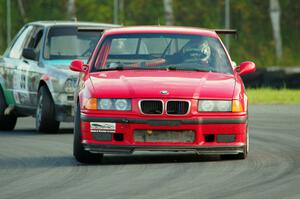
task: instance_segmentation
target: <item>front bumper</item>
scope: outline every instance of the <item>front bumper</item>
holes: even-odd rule
[[[138,145],[108,145],[88,144],[84,144],[84,149],[93,153],[121,153],[130,154],[137,151],[168,151],[173,152],[186,151],[190,151],[194,152],[198,154],[207,155],[234,154],[243,153],[244,151],[244,145],[236,146],[189,146],[158,146],[152,145],[154,146],[144,145],[146,146]]]
[[[222,154],[234,154],[243,153],[246,143],[247,115],[231,117],[196,117],[183,119],[175,118],[129,118],[103,117],[87,115],[88,114],[81,113],[81,126],[82,140],[85,150],[95,153],[132,153],[138,151],[192,151],[201,154],[219,155]],[[143,141],[136,139],[135,134],[136,130],[147,130],[155,132],[160,131],[164,132],[169,131],[183,131],[190,130],[194,132],[193,140],[189,142],[173,141],[157,141],[149,140]],[[106,135],[111,135],[102,140],[96,139],[95,132],[91,132],[91,122],[97,122],[101,124],[106,122],[115,124],[115,132],[109,133]],[[221,139],[222,136],[230,136],[235,139]],[[122,139],[115,139],[119,136],[114,135],[122,135]]]
[[[168,119],[170,120],[164,119],[147,119],[127,118],[120,118],[100,117],[92,117],[82,114],[81,117],[81,121],[90,122],[114,122],[118,123],[139,124],[147,124],[155,126],[177,126],[187,124],[239,124],[246,123],[247,121],[247,117],[225,118],[206,118],[186,119]]]

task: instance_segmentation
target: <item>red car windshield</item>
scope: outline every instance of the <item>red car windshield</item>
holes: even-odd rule
[[[223,47],[218,39],[206,36],[179,34],[121,34],[107,37],[103,42],[92,71],[126,69],[130,70],[145,69],[163,69],[186,70],[209,71],[232,74],[232,69]]]

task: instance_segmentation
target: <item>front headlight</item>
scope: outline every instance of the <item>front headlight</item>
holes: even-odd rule
[[[123,99],[119,99],[115,100],[115,108],[118,110],[128,110],[128,108],[132,109],[131,108],[130,106],[129,108],[129,103],[128,100],[124,99]]]
[[[73,78],[71,79],[67,79],[64,86],[64,91],[67,93],[73,93],[75,90],[77,79],[73,79]]]
[[[112,108],[112,106],[113,104],[111,99],[99,99],[98,102],[99,102],[98,107],[98,109],[103,110],[111,110]]]
[[[90,98],[85,100],[84,101],[84,107],[89,110],[111,110],[126,111],[130,111],[131,109],[131,99],[118,99],[104,98],[100,99],[94,98]]]
[[[105,98],[103,99],[98,99],[98,110],[111,110],[126,111],[130,111],[131,109],[131,99],[113,99]]]
[[[198,103],[198,112],[231,112],[232,106],[232,101],[226,100],[199,100]]]

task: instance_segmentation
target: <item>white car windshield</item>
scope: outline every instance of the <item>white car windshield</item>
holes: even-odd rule
[[[68,27],[64,26],[60,26],[56,27],[52,27],[49,31],[47,36],[46,45],[44,51],[44,58],[52,60],[55,59],[86,59],[90,56],[98,41],[101,35],[101,32],[91,31],[87,31],[81,32],[77,30],[77,27],[71,26]]]

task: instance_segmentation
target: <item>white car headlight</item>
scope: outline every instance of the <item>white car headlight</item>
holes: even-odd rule
[[[64,91],[68,93],[73,93],[75,90],[77,79],[67,79],[64,86]]]
[[[129,99],[112,99],[107,98],[103,99],[98,99],[98,109],[101,110],[112,110],[127,111],[131,110],[131,100]]]
[[[231,112],[232,102],[233,101],[223,100],[199,100],[198,103],[198,112]]]

